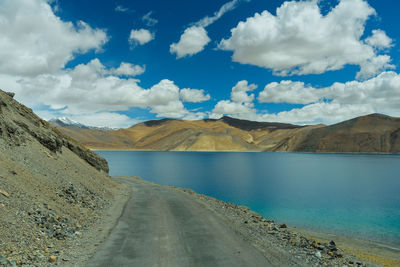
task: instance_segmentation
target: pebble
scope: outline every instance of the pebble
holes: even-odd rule
[[[315,255],[317,258],[321,258],[322,256],[320,252],[318,250],[315,254]]]
[[[57,257],[53,255],[51,256],[50,256],[48,261],[51,263],[53,263],[57,261]]]
[[[10,198],[9,192],[8,194],[6,191],[5,191],[1,189],[0,190],[0,194],[1,194],[6,197],[9,198]]]

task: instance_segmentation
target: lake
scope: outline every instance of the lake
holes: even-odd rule
[[[203,152],[153,152],[131,151],[95,151],[101,156],[108,160],[111,176],[135,176],[164,185],[170,185],[193,189],[198,193],[209,195],[218,199],[246,206],[268,218],[294,226],[319,231],[378,241],[390,244],[400,245],[400,155],[329,154],[281,153]]]

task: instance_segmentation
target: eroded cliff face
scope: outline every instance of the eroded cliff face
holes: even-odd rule
[[[38,266],[47,266],[49,260],[62,261],[71,245],[78,240],[80,236],[96,222],[103,211],[118,193],[122,187],[108,177],[108,166],[106,161],[87,149],[80,146],[70,138],[53,129],[47,122],[42,120],[29,109],[13,99],[12,94],[8,94],[0,90],[0,256],[1,264],[20,264]]]
[[[108,173],[109,170],[107,161],[93,153],[89,150],[79,146],[77,142],[66,136],[52,127],[51,127],[49,123],[41,119],[32,112],[32,110],[14,100],[12,93],[6,93],[0,90],[0,137],[11,146],[20,146],[25,144],[29,140],[35,140],[54,153],[62,153],[62,149],[63,147],[67,148],[83,159],[98,170]]]

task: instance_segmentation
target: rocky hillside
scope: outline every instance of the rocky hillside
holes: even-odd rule
[[[372,114],[365,116],[356,118],[329,126],[319,128],[309,132],[305,138],[292,149],[294,151],[319,152],[358,152],[375,153],[379,152],[386,153],[400,153],[400,118],[395,118],[380,114]]]
[[[86,147],[93,149],[118,149],[151,150],[204,151],[251,151],[310,152],[356,152],[379,153],[400,153],[399,137],[400,131],[400,119],[378,114],[372,114],[329,126],[322,125],[300,126],[290,124],[248,121],[225,117],[217,120],[209,119],[194,121],[188,121],[172,119],[163,119],[141,123],[127,129],[111,130],[86,129],[79,127],[61,125],[53,122],[52,125],[65,134],[77,140]]]
[[[13,99],[13,94],[0,91],[0,265],[47,265],[51,262],[62,262],[69,259],[64,258],[68,246],[96,221],[120,189],[120,185],[111,180],[108,175],[108,166],[106,161],[87,149],[80,146],[70,138],[63,135],[37,116],[28,108],[20,104]]]

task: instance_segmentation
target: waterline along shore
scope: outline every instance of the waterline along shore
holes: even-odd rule
[[[94,235],[95,229],[89,230],[90,242],[85,242],[85,233],[80,244],[93,244],[89,252],[101,253],[93,258],[88,251],[76,248],[71,261],[63,265],[68,266],[73,266],[79,262],[85,262],[90,266],[96,266],[96,259],[108,260],[109,265],[113,262],[110,256],[101,255],[102,250],[109,250],[110,243],[116,244],[116,237],[113,233],[119,226],[119,220],[124,220],[124,214],[129,207],[135,209],[137,205],[128,206],[130,201],[140,201],[137,203],[153,203],[152,205],[163,207],[160,214],[167,217],[171,214],[179,213],[184,214],[191,212],[189,218],[195,219],[199,216],[204,216],[201,212],[206,212],[214,220],[220,220],[227,228],[232,235],[236,235],[264,256],[269,264],[264,266],[278,266],[282,264],[301,266],[322,266],[326,264],[333,266],[400,266],[399,248],[392,248],[381,246],[378,243],[314,232],[291,227],[287,225],[275,223],[272,219],[263,217],[257,213],[252,211],[246,207],[218,200],[209,196],[198,194],[191,190],[177,187],[160,185],[134,177],[113,177],[113,179],[130,187],[131,194],[128,200],[127,194],[111,206],[113,211],[106,211],[105,216],[109,220],[102,226],[110,232],[110,237]],[[161,233],[174,240],[174,235],[180,238],[177,244],[188,242],[197,235],[185,236],[187,229],[177,233],[171,232]],[[160,199],[162,195],[167,198],[173,198],[172,202],[177,210],[171,210],[170,204],[153,204]],[[182,198],[183,203],[195,203],[188,211],[183,209],[178,203],[176,197]],[[180,249],[176,249],[172,251],[168,251],[167,256],[164,260],[174,262],[174,253]],[[145,196],[151,198],[144,201],[139,193],[148,190]],[[155,226],[155,228],[161,227],[162,231],[168,230],[168,224]],[[160,239],[156,244],[167,245],[168,241]],[[191,252],[184,257],[195,257],[196,250]],[[185,224],[191,224],[196,225],[195,221],[185,221]],[[179,228],[179,224],[175,220],[172,224]],[[197,205],[201,206],[200,210],[193,209]],[[159,220],[162,224],[168,222],[171,218],[165,221]],[[116,210],[122,211],[122,214],[116,214]],[[214,242],[211,235],[208,242]],[[123,226],[130,231],[135,230],[125,226]],[[144,218],[136,218],[140,221]],[[122,223],[126,225],[126,220]],[[155,234],[160,234],[158,230]]]

